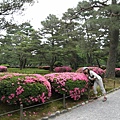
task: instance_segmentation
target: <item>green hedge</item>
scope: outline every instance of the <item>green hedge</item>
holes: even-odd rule
[[[71,97],[72,99],[77,100],[81,98],[81,96],[86,90],[87,85],[88,81],[87,77],[82,73],[66,72],[62,73],[55,73],[47,74],[46,73],[45,78],[48,79],[51,84],[52,87],[54,91],[60,94],[65,94]]]
[[[25,68],[21,70],[19,69],[21,68],[8,68],[8,72],[12,73],[16,73],[29,74],[41,74],[42,75],[50,73],[49,72],[49,70],[40,69],[36,68]]]
[[[38,102],[42,102],[43,103],[48,99],[50,98],[51,94],[51,88],[50,84],[43,76],[35,74],[36,75],[32,75],[14,74],[6,74],[0,77],[3,78],[0,82],[0,100],[5,103],[12,104],[21,104],[28,105],[33,104]]]

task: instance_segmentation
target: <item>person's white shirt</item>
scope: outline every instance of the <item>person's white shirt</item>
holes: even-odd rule
[[[96,73],[94,71],[90,70],[89,73],[90,73],[89,78],[90,79],[92,80],[92,78],[95,78],[98,80],[103,78],[100,77],[102,76],[100,76]],[[93,76],[94,77],[92,77],[92,76]]]

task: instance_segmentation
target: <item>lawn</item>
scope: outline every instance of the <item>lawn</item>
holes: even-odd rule
[[[51,71],[42,69],[34,68],[25,68],[21,70],[18,68],[9,68],[8,67],[7,72],[17,73],[28,74],[39,74],[43,75],[49,73]]]
[[[27,106],[22,107],[24,108],[23,116],[24,114],[23,120],[37,120],[35,119],[39,118],[50,115],[50,114],[55,112],[56,111],[65,109],[63,107],[63,101],[62,97],[64,96],[60,95],[56,94],[58,93],[51,93],[53,94],[50,100],[44,104],[41,104],[35,105],[31,107],[25,107]],[[0,104],[0,120],[19,120],[20,118],[20,112],[19,110],[20,106],[14,105],[9,105],[1,103]],[[17,68],[10,68],[9,67],[8,72],[13,72],[29,74],[41,74],[43,75],[49,73],[49,72],[50,71],[41,69],[33,68],[35,69],[29,68],[31,69],[25,68],[27,69],[20,70]],[[108,91],[115,88],[120,86],[120,78],[115,78],[117,79],[105,79],[105,81],[104,86],[105,84],[106,91]],[[83,95],[82,95],[81,99],[76,101],[73,101],[75,100],[68,98],[70,97],[66,98],[66,108],[69,108],[82,102],[88,99],[88,94],[87,92]],[[3,114],[10,111],[15,111],[13,110],[17,110],[19,111],[11,114],[3,115],[2,117],[2,113]],[[94,91],[90,90],[90,96],[93,96],[93,92]],[[98,87],[99,94],[98,92],[99,96],[101,93]]]

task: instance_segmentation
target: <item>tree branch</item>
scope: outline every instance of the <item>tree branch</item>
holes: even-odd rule
[[[91,2],[89,7],[83,8],[82,6],[80,10],[81,11],[76,11],[74,16],[70,18],[70,24],[72,20],[76,18],[79,18],[79,14],[81,14],[83,12],[93,10],[95,8],[100,8],[105,7],[110,5],[105,4],[109,1],[107,0],[103,2],[97,1]],[[112,16],[120,16],[120,14],[118,12],[117,14],[113,13]]]
[[[1,3],[0,6],[0,15],[6,15],[13,14],[16,10],[20,9],[23,5],[23,3],[21,3],[15,2],[17,3],[11,2],[12,3],[4,2],[6,3]]]

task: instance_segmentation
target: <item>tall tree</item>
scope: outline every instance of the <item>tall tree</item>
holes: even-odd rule
[[[0,3],[0,29],[5,29],[8,25],[9,27],[9,23],[6,19],[6,16],[10,15],[21,10],[23,11],[24,10],[23,5],[26,3],[33,3],[34,0],[1,0]]]
[[[3,29],[4,32],[6,29],[6,28],[12,25],[12,19],[13,19],[12,17],[10,21],[9,22],[6,18],[6,17],[15,13],[19,11],[21,11],[21,13],[24,9],[24,7],[23,7],[25,3],[30,3],[30,4],[34,2],[34,0],[1,0],[0,3],[0,33]],[[7,60],[3,59],[3,56],[5,56],[6,50],[5,51],[6,46],[8,43],[9,42],[5,40],[7,39],[0,38],[0,49],[3,51],[0,51],[1,56],[2,54],[2,58],[1,63],[2,61],[6,62],[5,61],[7,62],[9,59],[6,61]],[[10,54],[8,50],[6,56],[12,56],[8,54]],[[3,36],[1,35],[0,35],[1,38]],[[6,44],[2,44],[4,43],[6,42]],[[9,47],[10,49],[10,46]]]
[[[70,21],[70,19],[75,13],[74,11],[76,10],[71,8],[67,10],[68,11],[64,13],[62,19],[62,24],[61,28],[62,30],[61,35],[62,35],[64,40],[63,42],[64,56],[65,56],[64,58],[68,61],[67,65],[69,63],[71,65],[73,69],[77,69],[79,62],[79,57],[77,53],[77,46],[78,44],[81,40],[83,36],[82,27],[81,29],[81,24],[77,21]]]
[[[100,26],[96,29],[104,33],[107,32],[106,35],[104,35],[105,40],[107,35],[109,39],[109,42],[110,46],[108,59],[107,64],[106,77],[115,77],[115,71],[116,57],[116,53],[119,39],[120,19],[120,6],[119,8],[120,2],[119,4],[117,0],[112,0],[112,2],[110,5],[109,0],[101,1],[92,0],[92,1],[88,2],[90,3],[84,1],[84,2],[78,4],[78,6],[75,14],[74,15],[70,20],[73,20],[75,18],[79,19],[77,18],[81,17],[81,14],[86,13],[88,12],[86,11],[92,11],[91,15],[95,14],[94,15],[94,17],[90,16],[89,16],[87,21],[85,21],[89,24],[92,24],[93,28],[95,26]],[[104,36],[101,36],[101,40],[102,38]]]
[[[5,37],[6,42],[2,42],[8,46],[4,49],[8,50],[8,48],[11,49],[11,53],[14,54],[19,61],[19,63],[20,69],[25,68],[25,66],[29,57],[32,57],[30,56],[35,55],[35,51],[38,49],[40,49],[41,39],[41,38],[37,31],[33,29],[31,25],[28,23],[23,23],[20,25],[16,26],[12,26],[7,29],[7,33],[6,37]]]
[[[46,20],[41,22],[42,26],[43,26],[40,31],[42,35],[43,37],[44,35],[43,39],[45,40],[42,48],[44,48],[37,53],[44,55],[43,56],[43,57],[50,67],[50,68],[52,72],[54,64],[58,58],[59,55],[57,55],[61,53],[57,51],[59,51],[63,48],[59,47],[61,46],[62,39],[61,39],[59,31],[60,29],[60,25],[61,21],[54,15],[52,15],[50,14],[46,19]]]
[[[119,36],[120,22],[120,6],[117,6],[117,0],[112,0],[111,6],[113,7],[111,8],[110,9],[110,21],[112,25],[109,27],[110,41],[110,46],[109,55],[107,63],[106,77],[115,77],[115,73],[116,61],[117,49],[119,40]]]

